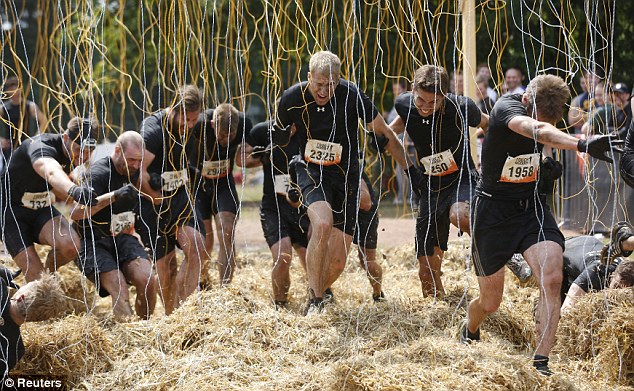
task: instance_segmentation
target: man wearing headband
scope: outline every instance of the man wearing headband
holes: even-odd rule
[[[74,184],[68,175],[74,168],[88,162],[92,152],[96,146],[99,124],[96,118],[73,117],[69,122],[65,131],[60,134],[42,134],[24,141],[14,152],[6,173],[2,177],[2,193],[7,195],[3,201],[4,217],[0,222],[3,234],[2,240],[17,265],[24,271],[27,282],[37,280],[44,269],[53,271],[77,257],[79,240],[77,233],[71,228],[69,223],[53,205],[56,198],[66,201],[70,198],[83,205],[93,205],[97,196],[91,188]],[[34,243],[52,246],[44,265],[41,261],[34,247]]]

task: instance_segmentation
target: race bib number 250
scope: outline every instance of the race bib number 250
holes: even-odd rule
[[[540,153],[535,153],[533,154],[526,154],[515,157],[508,156],[501,173],[500,182],[515,183],[527,183],[536,181],[539,169],[540,161]]]
[[[458,171],[458,167],[451,151],[448,150],[446,151],[421,158],[421,162],[424,167],[427,174],[433,176],[444,176]]]

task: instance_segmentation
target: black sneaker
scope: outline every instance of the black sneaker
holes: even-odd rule
[[[373,294],[373,301],[376,303],[385,302],[386,300],[385,296],[382,290],[379,294]]]
[[[553,374],[553,373],[549,368],[547,364],[543,365],[536,365],[534,366],[537,371],[542,375],[547,376],[552,376]]]
[[[324,304],[324,300],[321,298],[313,298],[309,300],[309,301],[304,313],[305,316],[308,316],[321,313],[323,312]]]
[[[274,304],[276,310],[283,309],[285,309],[287,306],[288,302],[286,300],[280,301],[282,300],[276,300],[275,299]]]
[[[330,287],[324,291],[323,298],[323,300],[324,304],[328,304],[336,302],[335,301],[334,293]]]
[[[479,329],[474,333],[469,332],[467,328],[467,322],[465,321],[462,325],[460,331],[460,342],[464,344],[470,344],[474,342],[480,341],[480,331]]]
[[[536,355],[533,359],[533,365],[536,370],[541,374],[545,376],[549,376],[553,375],[553,372],[549,369],[548,365],[549,361],[548,357],[544,356]]]
[[[634,236],[634,228],[627,222],[622,221],[615,224],[612,229],[610,239],[610,243],[604,246],[601,251],[601,263],[608,265],[617,257],[627,257],[632,254],[632,251],[625,251],[622,247],[622,242],[633,236]]]
[[[521,254],[514,254],[510,260],[508,261],[506,265],[521,282],[525,282],[529,280],[532,275],[532,271],[530,267],[524,259]]]

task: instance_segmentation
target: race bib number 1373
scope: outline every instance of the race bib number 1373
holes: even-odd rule
[[[535,153],[533,154],[527,154],[514,157],[508,156],[501,173],[500,182],[515,183],[527,183],[536,181],[540,162],[540,153]]]

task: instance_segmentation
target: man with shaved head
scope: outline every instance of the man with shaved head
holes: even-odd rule
[[[76,205],[71,212],[71,218],[78,220],[79,232],[82,237],[79,253],[76,264],[88,279],[95,283],[102,297],[112,296],[114,316],[118,319],[124,319],[133,315],[129,301],[128,282],[135,286],[137,295],[135,305],[136,313],[140,318],[148,319],[153,312],[156,301],[157,284],[152,272],[152,265],[144,248],[134,234],[136,216],[134,211],[139,201],[138,180],[143,151],[143,139],[138,132],[128,131],[120,135],[111,156],[104,157],[93,164],[83,179],[85,185],[92,187],[98,196],[96,205],[86,208]]]

